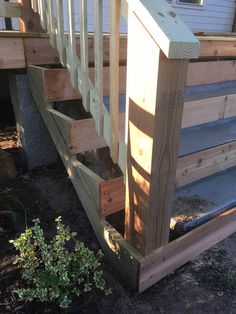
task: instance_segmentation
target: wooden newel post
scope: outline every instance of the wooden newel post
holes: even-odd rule
[[[31,0],[17,0],[17,2],[22,4],[22,15],[20,19],[19,17],[20,25],[20,31],[23,32],[36,32],[40,33],[45,32],[42,28],[40,24],[40,18],[38,14],[33,11],[31,4]]]
[[[153,38],[143,26],[135,14],[129,13],[128,46],[127,85],[127,102],[129,115],[127,119],[127,155],[126,190],[125,235],[128,241],[138,249],[142,254],[147,255],[156,249],[168,243],[169,237],[169,227],[171,215],[172,197],[174,188],[179,140],[184,99],[184,93],[188,64],[188,59],[167,59]]]

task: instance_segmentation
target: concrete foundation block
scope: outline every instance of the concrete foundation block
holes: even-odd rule
[[[9,79],[11,99],[14,109],[19,142],[21,149],[21,155],[22,165],[30,169],[51,164],[58,161],[58,154],[56,149],[39,111],[38,110],[30,92],[28,84],[27,75],[25,74],[10,74]]]

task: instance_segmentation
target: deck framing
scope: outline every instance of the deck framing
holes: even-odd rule
[[[148,54],[148,46],[153,41],[153,50],[156,54],[152,56],[152,64],[142,72],[148,76],[152,71],[155,85],[151,97],[156,101],[151,126],[143,123],[143,114],[133,109],[130,101],[130,113],[128,122],[133,122],[140,127],[145,127],[145,131],[150,132],[154,141],[150,156],[151,171],[148,176],[151,188],[148,192],[148,199],[144,207],[140,198],[138,206],[143,208],[139,212],[145,226],[139,246],[133,239],[133,231],[127,224],[125,238],[112,226],[106,220],[106,216],[124,209],[129,210],[129,205],[125,204],[125,190],[123,177],[105,181],[77,160],[76,154],[81,152],[106,146],[111,140],[109,113],[104,118],[104,137],[97,135],[95,122],[92,118],[76,121],[54,109],[53,101],[79,99],[84,98],[84,90],[80,93],[64,81],[69,81],[69,72],[65,69],[44,69],[38,65],[51,64],[59,64],[61,53],[52,48],[48,36],[42,33],[39,17],[31,8],[30,0],[19,0],[15,12],[6,15],[21,15],[21,31],[26,33],[6,32],[0,33],[0,69],[27,69],[31,93],[50,133],[101,246],[118,271],[131,286],[141,292],[148,288],[162,278],[210,247],[236,231],[236,207],[231,209],[174,241],[169,242],[169,224],[171,212],[171,196],[174,183],[178,187],[236,165],[236,142],[227,143],[187,156],[177,158],[178,142],[178,133],[181,128],[181,117],[183,112],[182,128],[236,116],[236,110],[234,106],[235,95],[212,97],[204,100],[183,101],[183,89],[187,77],[187,85],[191,86],[236,80],[235,61],[224,58],[234,58],[236,37],[200,37],[200,62],[190,62],[187,72],[188,57],[197,55],[197,42],[189,39],[190,54],[183,53],[179,56],[178,45],[170,41],[160,49],[156,44],[155,37],[159,17],[155,17],[158,21],[151,21],[149,33],[143,32],[144,38],[147,38],[146,54]],[[94,39],[92,35],[85,38],[74,34],[67,34],[73,37],[74,52],[88,49],[86,56],[87,60],[83,67],[94,84],[95,72]],[[115,91],[115,96],[126,91],[127,36],[121,36],[119,41],[120,53],[113,56],[115,62],[116,82],[120,76],[120,89]],[[108,65],[112,64],[112,59],[109,59],[109,35],[103,35],[103,66],[104,82],[110,82]],[[137,96],[137,103],[141,109],[143,101],[135,90],[137,82],[143,85],[145,77],[138,77],[133,87],[129,76],[127,92],[131,100]],[[126,148],[124,138],[124,116],[119,114],[119,136],[121,143],[119,156],[115,153],[115,160],[125,154]],[[133,186],[129,186],[130,190],[126,194],[126,200],[130,198],[128,193],[142,190],[139,182],[133,182]],[[136,166],[132,154],[128,151],[128,172]],[[137,17],[143,18],[143,11],[141,7],[135,11],[135,21],[138,25]],[[103,88],[103,96],[108,95],[109,84],[104,83]],[[129,75],[136,64],[129,63],[130,59],[127,64]],[[206,105],[217,110],[206,114]],[[119,163],[124,172],[126,163],[123,158]],[[154,162],[157,155],[163,164]],[[136,42],[133,48],[139,49],[140,43]],[[160,193],[161,183],[166,187]],[[150,94],[147,90],[144,96],[148,98]],[[135,133],[130,132],[131,139],[135,137]],[[39,32],[28,35],[27,31]],[[129,181],[133,174],[129,172],[128,177]],[[127,11],[122,4],[121,11]],[[116,105],[116,119],[118,114],[118,109]],[[172,97],[166,97],[169,91]],[[128,141],[128,148],[133,144]],[[132,220],[127,213],[126,218]],[[94,140],[89,142],[86,137]],[[179,57],[185,57],[180,62]],[[222,58],[220,61],[212,58]],[[142,165],[147,161],[141,160]],[[211,62],[203,58],[210,58]],[[152,173],[159,173],[156,177]],[[162,37],[167,38],[163,32]],[[174,58],[169,60],[166,56]],[[175,33],[174,27],[171,31]]]
[[[165,276],[215,244],[236,231],[236,208],[232,209],[172,242],[144,257],[115,230],[105,219],[107,207],[101,204],[101,194],[114,198],[118,198],[115,203],[123,201],[120,198],[121,193],[116,194],[119,189],[124,193],[124,187],[121,187],[121,178],[105,181],[77,160],[75,156],[71,155],[67,148],[66,141],[61,135],[62,130],[65,134],[64,126],[55,118],[55,114],[52,103],[45,101],[42,91],[43,89],[43,77],[41,69],[38,67],[29,66],[27,71],[31,92],[39,110],[46,124],[54,142],[63,161],[67,171],[78,194],[91,224],[103,250],[110,259],[117,270],[130,285],[135,289],[141,292],[149,287]]]

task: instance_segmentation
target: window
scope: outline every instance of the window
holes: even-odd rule
[[[176,2],[184,4],[193,4],[202,5],[203,4],[203,0],[179,0]]]

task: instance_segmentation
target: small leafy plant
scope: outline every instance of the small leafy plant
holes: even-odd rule
[[[54,301],[58,302],[61,308],[68,308],[71,302],[71,295],[75,295],[80,296],[82,293],[90,291],[94,286],[103,291],[106,295],[112,292],[107,289],[100,268],[100,261],[103,255],[100,249],[96,255],[81,242],[75,239],[76,233],[70,231],[69,227],[62,224],[60,216],[55,220],[57,232],[53,239],[48,243],[45,242],[44,232],[40,226],[40,219],[33,220],[34,224],[31,228],[26,229],[24,233],[22,233],[18,239],[10,241],[20,253],[16,258],[15,263],[19,265],[23,269],[22,274],[22,279],[26,281],[27,288],[20,288],[16,291],[20,299],[31,300],[36,299],[42,301]],[[66,249],[69,245],[72,240],[74,245],[71,250]]]

